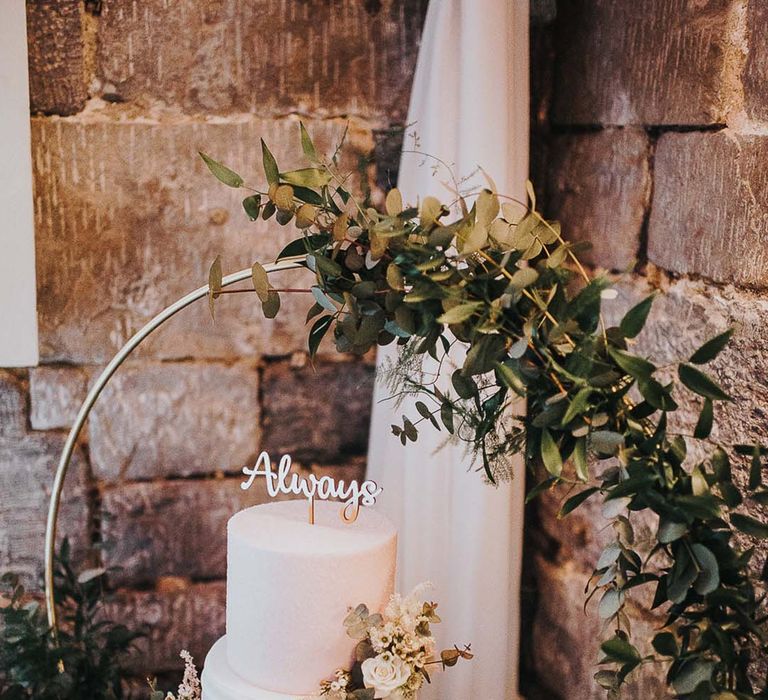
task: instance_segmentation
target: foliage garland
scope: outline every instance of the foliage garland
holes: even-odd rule
[[[768,539],[768,525],[738,510],[745,498],[768,505],[768,489],[762,485],[763,460],[768,450],[760,445],[727,445],[711,441],[715,403],[732,399],[701,366],[713,360],[729,341],[731,330],[711,339],[676,367],[678,381],[660,381],[654,362],[630,351],[651,310],[652,296],[630,309],[615,328],[604,326],[600,303],[611,283],[606,277],[591,278],[577,258],[577,247],[563,239],[558,224],[538,213],[531,183],[525,205],[498,193],[489,177],[487,190],[466,193],[454,182],[453,201],[447,204],[426,196],[417,207],[405,206],[397,189],[388,192],[383,213],[352,196],[338,167],[338,147],[331,159],[320,156],[302,123],[299,136],[309,167],[283,172],[262,140],[266,191],[252,190],[242,203],[251,220],[275,218],[281,225],[295,224],[301,233],[277,258],[305,255],[306,267],[314,273],[308,349],[313,358],[324,336],[331,334],[338,351],[363,354],[376,345],[401,345],[398,363],[386,374],[397,396],[414,396],[417,414],[391,428],[404,445],[417,439],[421,422],[467,444],[491,484],[510,476],[510,457],[521,452],[529,469],[549,475],[528,494],[528,499],[561,484],[571,490],[560,511],[562,517],[597,495],[613,518],[615,538],[601,553],[588,587],[590,596],[600,594],[598,610],[611,634],[602,644],[596,680],[613,698],[635,670],[648,663],[666,663],[668,683],[679,698],[768,698],[765,678],[758,680],[755,663],[766,651],[764,600],[759,590],[768,572],[755,572],[751,550],[739,547],[734,531]],[[625,606],[637,587],[656,587],[651,608],[663,608],[667,619],[652,641],[653,653],[644,656],[632,642]],[[693,435],[683,436],[668,429],[668,415],[677,409],[680,391],[693,393],[702,407]],[[268,319],[279,313],[280,292],[271,286],[262,265],[253,264],[253,287]],[[636,543],[632,519],[645,511],[656,515],[659,525],[653,541],[646,549]],[[466,349],[462,366],[454,370],[448,387],[434,379],[456,343]],[[229,187],[246,187],[241,176],[201,152],[212,174]],[[222,262],[219,256],[210,268],[211,308],[221,292]],[[750,465],[746,489],[733,481],[731,465],[747,458]],[[523,416],[514,412],[521,399],[528,405]]]

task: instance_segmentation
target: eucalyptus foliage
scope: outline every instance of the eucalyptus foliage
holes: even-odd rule
[[[45,614],[38,601],[28,596],[17,576],[9,573],[3,576],[0,588],[0,700],[81,700],[85,698],[96,700],[114,700],[123,697],[122,681],[127,675],[121,666],[135,641],[141,634],[99,617],[103,588],[104,569],[90,569],[77,574],[69,562],[69,546],[65,539],[55,563],[55,595],[61,621],[58,637],[54,638]]]
[[[711,440],[716,403],[732,400],[705,368],[727,344],[731,331],[710,340],[676,367],[676,381],[662,379],[655,363],[633,351],[633,343],[646,322],[653,300],[649,297],[627,312],[617,327],[606,327],[601,318],[601,301],[610,283],[605,277],[592,278],[579,262],[576,248],[562,238],[559,225],[539,214],[531,186],[525,205],[500,195],[489,178],[487,189],[466,194],[457,185],[449,202],[426,197],[415,207],[405,203],[396,188],[387,194],[383,212],[355,200],[338,169],[337,158],[322,159],[302,124],[300,138],[309,167],[283,171],[262,141],[266,189],[253,191],[242,201],[247,216],[295,226],[299,232],[277,259],[299,256],[315,278],[307,317],[309,353],[314,357],[324,337],[331,337],[338,351],[362,354],[377,345],[399,344],[399,361],[387,373],[395,395],[414,397],[415,412],[391,428],[404,445],[417,440],[422,427],[443,431],[449,439],[463,441],[475,455],[487,480],[494,483],[510,475],[510,457],[521,452],[530,470],[548,475],[527,498],[562,485],[569,491],[560,513],[563,517],[590,498],[601,499],[613,520],[615,539],[602,553],[588,588],[608,629],[596,678],[612,698],[639,667],[653,662],[666,665],[668,683],[679,698],[768,698],[764,678],[758,679],[755,662],[765,655],[763,580],[752,561],[753,549],[743,549],[736,540],[736,530],[756,539],[768,539],[768,525],[746,514],[745,501],[767,504],[768,492],[762,482],[765,448],[759,445],[726,445]],[[625,605],[642,586],[667,618],[652,642],[653,653],[645,656],[633,643]],[[685,393],[699,400],[702,410],[693,435],[683,436],[668,430],[668,419]],[[272,288],[260,263],[253,266],[253,285],[268,318],[278,313],[280,293]],[[636,545],[634,529],[641,512],[657,515],[658,529],[649,548]],[[211,172],[229,187],[244,187],[244,178],[204,155]],[[447,385],[434,376],[455,357],[454,344],[464,349]],[[749,481],[743,488],[732,478],[732,464],[750,460]],[[211,267],[211,304],[221,292],[221,261]]]

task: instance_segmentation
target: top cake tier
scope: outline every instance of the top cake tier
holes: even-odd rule
[[[227,655],[230,667],[245,680],[262,689],[289,694],[306,695],[317,692],[321,680],[330,677],[337,668],[350,668],[356,641],[347,637],[343,622],[349,608],[363,602],[373,611],[382,610],[393,590],[396,552],[396,530],[388,518],[373,510],[362,507],[356,523],[344,524],[339,515],[342,504],[333,502],[315,503],[315,525],[307,523],[308,507],[306,499],[271,503],[246,509],[231,517],[228,528],[227,617]]]
[[[343,504],[334,502],[320,501],[315,504],[315,525],[308,523],[308,504],[305,499],[274,502],[252,507],[239,512],[230,519],[228,526],[228,535],[231,543],[234,538],[251,547],[278,552],[308,554],[323,556],[367,551],[372,547],[378,547],[396,537],[395,527],[382,513],[362,507],[358,518],[353,524],[345,524],[339,515]]]

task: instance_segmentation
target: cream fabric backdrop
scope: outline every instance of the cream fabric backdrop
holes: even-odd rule
[[[460,446],[441,446],[446,436],[426,426],[420,432],[418,442],[405,448],[390,433],[390,424],[399,422],[402,414],[417,415],[407,404],[396,410],[385,387],[376,386],[369,453],[369,475],[385,489],[378,502],[399,527],[399,588],[404,592],[426,579],[436,584],[434,595],[444,622],[436,627],[441,644],[470,642],[477,658],[433,677],[434,683],[423,693],[424,700],[504,700],[518,697],[519,613],[524,477],[522,462],[517,462],[515,480],[495,488],[485,484]],[[429,193],[450,202],[450,192],[440,183],[448,179],[447,171],[434,172],[435,161],[406,151],[414,147],[413,133],[418,136],[418,150],[449,163],[459,178],[474,174],[468,184],[483,187],[487,182],[476,172],[479,165],[495,179],[499,192],[523,199],[528,169],[528,0],[430,0],[413,88],[398,185],[409,204]],[[381,364],[395,349],[388,348],[378,356]]]

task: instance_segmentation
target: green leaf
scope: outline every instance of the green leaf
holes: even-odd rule
[[[251,221],[257,220],[259,216],[261,204],[261,195],[256,194],[247,197],[242,201],[242,205],[246,213]]]
[[[262,304],[262,310],[266,319],[272,319],[276,317],[280,308],[280,298],[279,293],[272,289],[270,289],[267,299]]]
[[[644,326],[652,306],[654,299],[654,295],[651,295],[630,309],[621,321],[619,328],[625,338],[634,338],[640,333]]]
[[[268,275],[265,269],[260,263],[257,262],[252,265],[252,280],[254,288],[258,296],[262,303],[267,301],[269,294],[270,287],[268,279]]]
[[[439,424],[434,416],[428,407],[425,403],[421,401],[417,401],[414,405],[421,416],[432,423],[437,430],[440,430]]]
[[[657,538],[660,543],[664,544],[668,544],[678,539],[687,533],[688,529],[687,524],[673,521],[665,519],[661,519],[659,523]]]
[[[623,604],[624,600],[624,595],[621,591],[611,588],[602,597],[598,606],[598,614],[601,619],[608,619],[614,616],[619,611]]]
[[[626,640],[617,636],[602,643],[600,647],[604,654],[613,660],[622,663],[628,663],[637,662],[642,658],[636,648]]]
[[[624,445],[624,437],[619,433],[611,431],[605,431],[599,430],[590,433],[591,446],[594,451],[602,455],[612,455],[616,453],[618,449]]]
[[[582,437],[576,440],[573,453],[573,459],[577,477],[583,481],[587,481],[589,478],[589,472],[587,456],[587,441],[586,437]]]
[[[403,431],[408,439],[414,442],[418,439],[418,431],[414,424],[406,417],[403,417]]]
[[[477,311],[482,307],[482,303],[472,302],[470,303],[460,304],[451,308],[438,317],[437,322],[445,324],[458,324],[468,319]]]
[[[566,426],[575,418],[586,412],[589,404],[589,399],[593,391],[592,387],[586,387],[581,389],[571,401],[562,419],[561,424],[562,426]]]
[[[335,314],[338,310],[338,308],[326,293],[318,286],[314,286],[310,289],[316,302],[326,310]]]
[[[638,388],[643,397],[651,407],[664,411],[674,411],[678,408],[677,404],[672,397],[668,389],[652,377],[642,377],[638,379]]]
[[[693,392],[710,399],[715,400],[732,401],[731,397],[716,383],[706,374],[688,364],[681,364],[678,369],[678,375],[682,383]]]
[[[768,524],[762,522],[749,516],[738,513],[733,513],[730,517],[732,523],[735,527],[743,532],[756,538],[763,539],[768,538]]]
[[[649,361],[639,357],[622,351],[615,348],[609,347],[608,351],[610,355],[621,369],[634,378],[647,378],[655,371],[656,367]]]
[[[318,158],[315,147],[303,123],[300,120],[300,134],[302,149],[306,158],[311,162],[318,162]]]
[[[242,186],[244,182],[243,178],[238,174],[210,157],[201,151],[198,152],[210,171],[219,181],[228,186],[234,188],[238,188]]]
[[[211,317],[215,319],[215,306],[214,301],[220,294],[222,287],[223,275],[222,271],[221,256],[217,255],[210,267],[208,277],[209,293],[208,298]]]
[[[263,166],[266,178],[269,185],[275,185],[279,184],[279,170],[275,159],[263,139],[261,139],[261,143],[263,160]]]
[[[655,651],[663,656],[674,657],[678,656],[678,649],[675,635],[670,632],[661,632],[656,634],[652,641],[652,645]]]
[[[327,243],[329,238],[327,234],[316,234],[294,240],[285,246],[278,255],[276,261],[289,257],[300,256],[305,254],[314,252],[320,249]]]
[[[695,659],[684,661],[679,670],[672,680],[672,684],[675,691],[682,696],[694,692],[698,686],[704,683],[709,683],[715,666],[715,662],[701,660],[695,657]]]
[[[310,358],[314,358],[321,342],[331,325],[333,320],[333,316],[325,315],[316,320],[309,332],[308,343]]]
[[[526,387],[522,379],[509,365],[498,363],[495,368],[503,385],[511,389],[519,396],[524,397],[526,394]]]
[[[541,445],[541,455],[543,463],[548,472],[555,477],[559,477],[562,473],[563,463],[559,448],[556,442],[549,431],[545,429],[542,430]]]
[[[336,261],[322,255],[317,254],[314,256],[317,269],[323,274],[335,277],[338,277],[342,275],[343,271],[342,267]]]
[[[566,501],[561,508],[558,514],[558,517],[564,517],[574,510],[595,493],[599,491],[599,487],[590,487],[573,496]]]
[[[454,428],[453,407],[451,403],[446,401],[441,404],[441,419],[446,429],[450,434],[454,434]]]
[[[735,329],[729,329],[706,342],[689,358],[689,362],[696,364],[704,364],[714,359],[727,345]]]
[[[694,430],[694,437],[698,439],[707,439],[711,433],[713,422],[713,403],[711,399],[706,398],[703,405],[701,412]]]
[[[545,491],[550,490],[554,485],[558,483],[557,479],[553,477],[549,477],[532,488],[525,497],[525,505],[532,501],[542,493]]]
[[[477,386],[473,379],[464,375],[461,369],[457,369],[452,375],[452,385],[461,399],[472,399],[477,393]]]
[[[481,335],[473,340],[462,367],[463,372],[468,375],[479,375],[487,373],[494,369],[505,350],[505,339],[503,335],[499,334],[490,334],[488,335]]]
[[[694,583],[694,589],[701,595],[708,595],[717,589],[720,584],[720,577],[718,561],[713,553],[705,546],[699,543],[695,543],[691,547],[701,569]]]
[[[285,172],[280,174],[280,179],[286,183],[307,188],[319,188],[325,186],[330,182],[331,178],[330,174],[323,170],[315,168],[306,168]]]

